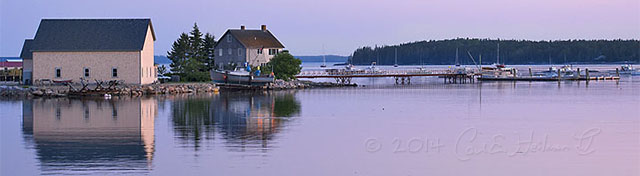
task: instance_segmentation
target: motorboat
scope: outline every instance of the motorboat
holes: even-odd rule
[[[365,70],[366,72],[370,72],[374,73],[376,72],[380,72],[380,69],[376,67],[376,62],[372,62],[371,66],[367,67]]]
[[[268,75],[264,76],[258,75],[253,75],[244,68],[239,67],[232,71],[226,70],[213,70],[209,73],[213,82],[220,83],[244,84],[262,84],[273,83],[275,79],[274,75]]]
[[[635,68],[630,64],[625,64],[627,65],[622,65],[620,70],[619,73],[619,74],[624,75],[632,75],[637,76],[635,75],[640,75],[640,70],[639,70]]]

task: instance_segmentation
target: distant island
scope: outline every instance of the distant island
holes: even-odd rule
[[[584,64],[611,63],[640,63],[640,40],[569,40],[547,41],[509,40],[475,39],[459,39],[421,41],[389,46],[362,47],[355,51],[351,60],[351,64],[368,65],[375,61],[379,65],[395,65],[395,52],[397,48],[397,63],[401,65],[417,65],[421,64],[442,65],[455,65],[456,47],[459,51],[458,63],[472,65],[475,64],[467,52],[471,54],[477,63],[482,54],[482,64],[494,64],[497,59],[497,46],[500,45],[500,63],[509,64]]]
[[[328,55],[325,56],[327,62],[347,62],[348,58],[348,56]],[[295,56],[295,57],[300,59],[304,62],[323,62],[323,60],[322,56]],[[155,55],[154,58],[156,64],[169,64],[172,62],[166,56],[162,55]]]

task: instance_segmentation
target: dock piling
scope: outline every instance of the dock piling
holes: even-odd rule
[[[585,75],[587,83],[590,79],[589,73],[589,69],[587,67],[585,70]]]

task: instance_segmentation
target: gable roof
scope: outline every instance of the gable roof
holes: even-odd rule
[[[155,42],[155,36],[150,19],[42,19],[32,45],[32,51],[137,51],[142,50],[147,32],[149,26]]]
[[[247,48],[284,48],[283,44],[279,42],[275,36],[268,30],[263,31],[261,30],[246,30],[234,29],[230,29],[222,36],[230,35],[234,36],[237,40]],[[220,39],[223,40],[223,38]]]
[[[32,51],[31,53],[32,47],[33,39],[26,39],[24,42],[20,56],[20,58],[25,59],[32,59]]]

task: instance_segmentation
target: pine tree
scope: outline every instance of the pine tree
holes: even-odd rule
[[[197,27],[197,23],[194,23],[193,29],[190,33],[190,47],[189,54],[191,59],[195,59],[193,61],[201,63],[204,63],[204,54],[202,49],[203,41],[202,37],[203,35],[200,31],[198,25]],[[199,68],[198,70],[204,70],[204,64],[203,66],[202,64],[203,68]]]
[[[216,43],[215,38],[214,36],[209,33],[206,33],[204,37],[202,50],[205,55],[203,63],[205,63],[207,71],[208,70],[210,70],[215,69],[215,65],[214,61],[215,51],[214,47]]]
[[[182,33],[178,39],[173,43],[171,51],[168,52],[168,58],[173,62],[170,64],[172,73],[180,75],[183,81],[209,81],[209,70],[214,67],[213,56],[214,58],[214,46],[216,42],[213,35],[206,33],[203,37],[203,33],[199,29],[195,22],[192,31],[188,34]]]
[[[171,70],[172,72],[177,73],[183,73],[183,68],[188,59],[188,55],[187,53],[189,49],[189,37],[186,33],[182,33],[177,40],[173,42],[171,51],[167,51],[167,57],[173,62],[170,64]]]

